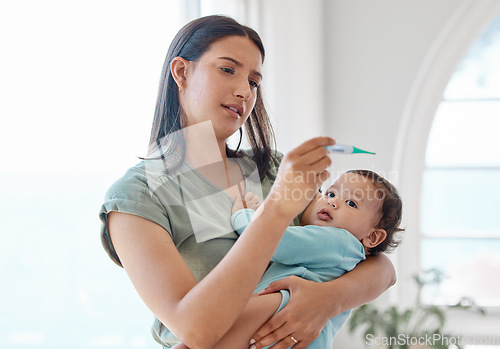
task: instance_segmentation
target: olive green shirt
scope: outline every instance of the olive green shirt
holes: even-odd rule
[[[113,261],[122,266],[110,238],[107,218],[109,212],[113,211],[132,214],[145,218],[163,227],[170,235],[179,252],[198,282],[212,270],[227,253],[238,237],[231,225],[231,212],[234,201],[228,194],[208,180],[186,161],[172,173],[165,171],[173,164],[164,158],[157,160],[144,160],[127,171],[124,176],[115,182],[107,192],[99,214],[102,223],[101,238],[104,247]],[[269,171],[261,182],[256,166],[249,153],[244,151],[241,158],[236,158],[245,179],[246,192],[253,192],[263,199],[268,194],[277,173],[282,154],[278,154],[271,162]],[[153,337],[160,343],[169,346],[177,343],[177,339],[156,318],[152,328]]]

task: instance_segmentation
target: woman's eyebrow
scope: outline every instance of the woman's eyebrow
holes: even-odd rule
[[[219,59],[227,60],[232,62],[238,66],[240,67],[244,65],[243,64],[237,60],[231,57],[230,57],[222,56],[224,57],[219,57]],[[252,73],[258,76],[262,79],[263,77],[261,73],[255,70],[253,70]]]

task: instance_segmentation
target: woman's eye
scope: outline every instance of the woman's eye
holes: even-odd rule
[[[335,197],[335,193],[331,192],[328,192],[324,195],[329,198],[333,198]]]
[[[226,68],[224,67],[220,69],[226,73],[233,74],[234,74],[234,70],[230,68]]]
[[[357,206],[355,202],[351,200],[347,200],[346,202],[348,206],[355,208],[357,208]]]
[[[259,87],[259,84],[257,82],[250,80],[249,79],[249,83],[252,87],[257,88]]]

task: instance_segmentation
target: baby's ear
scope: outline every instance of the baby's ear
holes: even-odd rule
[[[386,231],[383,229],[375,229],[367,236],[361,240],[362,243],[364,247],[368,249],[376,246],[383,242],[386,239],[387,235]]]

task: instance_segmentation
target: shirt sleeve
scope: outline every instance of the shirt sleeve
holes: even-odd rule
[[[241,235],[246,227],[250,222],[255,212],[254,210],[248,209],[241,209],[237,211],[231,216],[231,224],[233,228],[238,235]]]
[[[171,236],[171,229],[169,219],[166,212],[153,192],[150,190],[145,177],[141,172],[135,169],[131,169],[120,179],[113,184],[106,193],[104,202],[100,209],[99,216],[102,223],[101,228],[101,239],[103,246],[110,257],[114,262],[121,266],[121,263],[111,241],[108,223],[108,216],[110,212],[119,212],[131,214],[147,219],[163,227]]]

